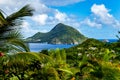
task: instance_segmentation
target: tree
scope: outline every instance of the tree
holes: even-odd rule
[[[23,18],[23,17],[28,16],[32,16],[33,14],[34,9],[33,9],[28,5],[25,6],[18,11],[6,17],[5,18],[4,14],[2,10],[0,10],[0,51],[4,52],[8,52],[21,51],[30,51],[29,49],[24,43],[22,39],[23,38],[20,33],[19,31],[20,27],[19,26],[21,25]]]

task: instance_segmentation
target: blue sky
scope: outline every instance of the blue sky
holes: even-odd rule
[[[47,32],[51,30],[55,25],[59,23],[63,23],[67,25],[69,25],[75,28],[87,37],[91,38],[102,39],[112,39],[116,38],[116,36],[119,29],[120,31],[120,0],[0,0],[0,9],[2,9],[8,15],[18,10],[22,7],[27,4],[30,4],[36,11],[34,12],[34,16],[30,17],[26,17],[22,25],[21,26],[22,30],[21,31],[24,36],[24,37],[28,37],[38,32]]]

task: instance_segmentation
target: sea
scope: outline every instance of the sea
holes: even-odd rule
[[[42,50],[47,50],[60,48],[58,49],[69,48],[75,45],[71,44],[53,44],[39,43],[29,43],[30,50],[33,52],[40,52]]]
[[[57,49],[57,48],[61,49],[65,48],[69,48],[74,46],[76,45],[70,44],[54,44],[40,43],[28,43],[29,46],[31,51],[34,52],[39,52],[43,50]],[[113,42],[117,42],[119,40],[115,39],[97,39],[101,41],[106,41],[112,43]]]
[[[97,40],[109,42],[110,43],[117,42],[119,40],[117,39],[99,39]]]

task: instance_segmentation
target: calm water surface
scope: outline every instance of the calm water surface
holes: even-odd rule
[[[59,49],[65,48],[69,48],[75,45],[60,44],[50,44],[36,43],[29,43],[30,50],[36,52],[38,52],[42,50],[46,49],[50,50],[48,49],[52,49],[61,48]]]
[[[40,43],[29,43],[30,50],[36,52],[38,52],[42,50],[46,49],[50,50],[48,49],[52,49],[61,48],[59,49],[65,48],[69,48],[75,45],[60,44],[48,44],[44,43],[46,44]],[[116,39],[108,39],[109,42],[116,42],[118,40]],[[99,39],[97,40],[103,41],[105,39]]]

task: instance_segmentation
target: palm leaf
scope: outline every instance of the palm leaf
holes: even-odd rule
[[[2,27],[3,23],[7,23],[6,22],[4,15],[1,13],[4,11],[0,10],[0,27]]]
[[[32,59],[32,57],[38,60],[43,63],[45,63],[50,62],[52,65],[53,59],[49,56],[41,53],[31,52],[20,52],[16,55],[24,55],[28,56],[28,55],[31,56]],[[31,57],[29,57],[29,58],[30,58]]]
[[[12,40],[8,42],[14,46],[12,47],[15,47],[19,49],[23,52],[24,51],[29,52],[30,51],[29,47],[25,44],[23,43],[25,42],[15,39],[17,40]]]
[[[55,68],[51,67],[46,70],[49,72],[46,72],[50,75],[52,75],[52,79],[55,80],[60,80],[59,75]],[[50,77],[47,78],[50,80]]]
[[[23,17],[28,16],[32,16],[33,14],[34,9],[31,8],[30,5],[27,5],[25,6],[17,12],[14,13],[7,17],[6,19],[9,24],[9,25],[13,26],[14,25],[20,25],[20,21],[21,23],[20,19],[21,21]]]
[[[15,32],[13,32],[9,33],[7,38],[9,39],[7,39],[8,43],[13,45],[13,47],[17,48],[17,46],[19,50],[20,49],[24,51],[29,52],[30,51],[29,47],[25,44],[24,45],[24,41],[20,38],[22,38],[22,35],[17,31]]]
[[[19,32],[18,31],[17,33],[18,29],[14,27],[18,26],[21,25],[21,24],[23,17],[28,16],[32,16],[33,14],[34,9],[33,9],[28,5],[24,6],[23,8],[16,12],[10,15],[5,18],[1,10],[0,13],[0,44],[3,44],[1,45],[0,46],[1,51],[2,49],[5,50],[9,50],[7,51],[11,50],[6,48],[8,48],[7,46],[9,46],[9,48],[13,48],[14,49],[19,51],[18,49],[19,47],[21,52],[21,50],[26,51],[30,51],[29,49],[24,43],[21,39],[22,38]]]
[[[59,68],[57,69],[60,71],[65,72],[70,74],[73,75],[73,74],[70,70]]]
[[[15,68],[22,69],[22,66],[24,68],[25,67],[32,63],[32,61],[35,61],[36,60],[45,65],[46,63],[46,59],[47,61],[47,62],[51,62],[52,65],[51,58],[48,57],[50,56],[46,56],[46,55],[33,52],[22,52],[12,55],[8,55],[7,61],[6,64],[3,64],[10,68],[17,69]],[[47,66],[43,66],[45,67]],[[49,59],[50,60],[48,60],[48,59]]]

